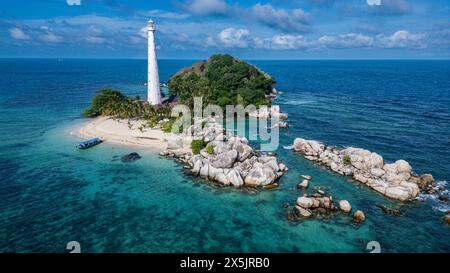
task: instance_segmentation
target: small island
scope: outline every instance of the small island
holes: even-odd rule
[[[206,117],[200,122],[201,126],[193,124],[174,132],[172,128],[177,119],[171,116],[171,109],[178,104],[174,100],[193,108],[193,98],[199,96],[203,98],[205,106],[212,104],[222,106],[238,104],[245,105],[270,105],[274,95],[274,79],[252,65],[228,55],[214,55],[209,60],[196,63],[189,67],[181,70],[171,77],[168,84],[171,99],[160,105],[152,105],[135,97],[124,96],[120,91],[108,89],[100,90],[93,100],[91,106],[84,111],[84,116],[93,119],[78,131],[79,135],[85,137],[99,137],[109,142],[132,145],[138,145],[157,150],[163,156],[175,158],[195,175],[224,185],[273,188],[278,186],[276,182],[287,170],[286,166],[278,161],[276,157],[256,152],[249,144],[247,139],[228,131],[212,117]],[[277,113],[280,108],[275,108]]]

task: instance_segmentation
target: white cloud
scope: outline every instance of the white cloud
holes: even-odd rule
[[[285,10],[287,9],[278,9],[274,8],[271,4],[262,4],[258,3],[251,8],[251,14],[255,17],[257,21],[269,27],[281,30],[285,32],[306,32],[310,29],[308,26],[311,20],[311,16],[305,12],[301,9]]]
[[[95,44],[105,44],[109,41],[106,38],[98,36],[88,36],[85,38],[88,43]]]
[[[406,30],[401,30],[396,32],[390,36],[386,36],[382,35],[376,36],[380,47],[387,48],[421,48],[426,47],[426,34],[413,34]]]
[[[323,36],[318,39],[318,45],[330,48],[350,48],[365,47],[369,47],[373,45],[374,39],[371,37],[365,35],[353,33],[344,34],[335,36]]]
[[[305,49],[311,46],[311,42],[307,41],[302,35],[276,35],[271,38],[255,38],[254,43],[255,47],[259,48],[270,49],[282,49],[286,50],[297,49]]]
[[[60,43],[64,41],[64,39],[63,37],[56,34],[55,34],[51,28],[44,26],[42,26],[41,29],[42,33],[43,33],[41,37],[43,41],[50,43]]]
[[[70,6],[75,6],[73,5],[80,6],[81,4],[81,0],[66,0],[66,3]]]
[[[184,13],[179,13],[169,12],[161,10],[150,10],[148,11],[140,12],[141,15],[154,18],[174,19],[184,19],[189,17],[189,15]]]
[[[368,0],[367,2],[371,1],[372,5],[368,4],[369,11],[375,13],[373,14],[390,15],[402,15],[410,13],[412,9],[411,5],[409,4],[407,0]]]
[[[9,29],[10,35],[13,39],[20,40],[29,40],[30,38],[30,36],[26,34],[23,30],[17,27],[14,27]]]
[[[226,47],[229,48],[244,48],[248,47],[248,36],[250,35],[250,31],[246,29],[245,29],[228,28],[223,30],[218,34],[218,38],[221,44]]]
[[[226,15],[229,13],[230,9],[226,2],[223,0],[190,0],[180,5],[182,9],[191,14],[203,16]]]
[[[366,0],[366,1],[369,6],[380,5],[381,5],[381,0]]]

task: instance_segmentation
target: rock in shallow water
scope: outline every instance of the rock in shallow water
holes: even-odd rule
[[[299,184],[297,186],[298,189],[305,189],[309,187],[309,180],[305,180],[307,179],[304,180]]]
[[[310,208],[314,205],[314,201],[313,198],[306,197],[302,196],[304,197],[299,197],[297,200],[297,205],[303,208]]]
[[[394,215],[399,216],[403,214],[398,210],[391,209],[385,206],[386,205],[378,204],[377,207],[381,209],[385,214],[386,214]]]
[[[353,216],[353,221],[359,223],[361,223],[365,221],[365,215],[362,211],[358,210],[358,212],[357,210]]]
[[[126,163],[133,162],[142,158],[141,157],[138,153],[132,152],[134,153],[131,153],[122,157],[121,160],[121,161]]]
[[[352,208],[350,204],[347,200],[341,200],[339,203],[340,208],[343,212],[348,213],[352,210]]]
[[[444,221],[448,224],[450,224],[450,212],[446,212],[448,213],[444,216]]]
[[[308,210],[300,206],[295,206],[296,211],[300,217],[304,218],[308,218],[312,216],[312,213]]]

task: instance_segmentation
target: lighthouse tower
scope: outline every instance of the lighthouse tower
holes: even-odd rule
[[[153,21],[149,19],[148,26],[148,102],[153,105],[161,104],[161,100],[160,85],[159,78],[157,61],[156,54],[156,50],[154,38],[155,26]]]

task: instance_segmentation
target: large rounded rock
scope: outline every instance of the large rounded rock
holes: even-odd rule
[[[395,163],[397,170],[398,173],[411,173],[412,169],[412,168],[408,162],[404,160],[399,160],[395,162]]]
[[[299,152],[308,156],[313,156],[318,157],[325,149],[325,145],[317,141],[313,140],[307,140],[300,138],[298,138],[294,140],[293,149],[297,152]]]
[[[226,177],[231,184],[237,188],[238,188],[244,185],[244,181],[243,181],[241,176],[238,171],[231,169],[233,170],[230,170],[226,176]]]
[[[314,205],[314,201],[313,198],[303,197],[299,197],[297,200],[297,205],[303,208],[310,208]]]
[[[238,152],[235,150],[230,150],[230,151],[217,155],[215,159],[212,160],[211,165],[216,168],[229,168],[233,167],[238,155]]]
[[[411,199],[416,197],[418,193],[418,188],[414,189],[412,187],[400,186],[395,186],[391,187],[387,187],[385,193],[385,195],[391,198],[396,199],[402,201],[406,201],[411,200]],[[412,186],[414,184],[410,183],[408,183]]]
[[[424,174],[420,176],[417,182],[417,184],[421,190],[427,190],[434,186],[435,185],[435,181],[434,177],[430,174]]]
[[[216,141],[212,142],[214,149],[215,154],[222,154],[231,150],[232,148],[230,144],[226,142],[219,141]]]
[[[382,168],[384,164],[384,160],[383,157],[376,153],[371,153],[369,157],[369,159],[370,165],[369,163],[370,169],[380,169]]]
[[[207,179],[209,178],[209,164],[208,164],[204,162],[203,165],[200,170],[199,174],[202,178]]]
[[[219,173],[216,177],[216,181],[226,186],[227,186],[231,184],[229,180],[225,174],[223,173]]]
[[[352,210],[352,208],[350,204],[347,200],[341,200],[339,203],[340,208],[343,212],[348,213]]]
[[[376,177],[381,177],[386,173],[383,169],[379,168],[374,168],[370,170],[371,175],[372,175]]]
[[[299,216],[303,218],[308,218],[312,216],[312,213],[308,210],[300,206],[295,206],[295,208]]]
[[[238,153],[238,159],[241,163],[242,162],[249,158],[251,155],[253,151],[251,147],[249,145],[239,142],[238,142],[234,145],[233,149],[237,151]]]

